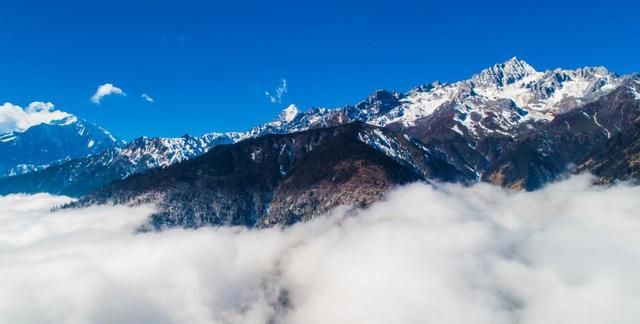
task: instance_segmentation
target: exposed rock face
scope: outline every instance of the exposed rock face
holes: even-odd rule
[[[511,144],[505,151],[503,155],[493,162],[484,175],[482,180],[504,186],[519,189],[534,190],[579,166],[577,170],[584,171],[592,171],[601,176],[607,181],[632,177],[631,169],[624,169],[624,159],[627,159],[626,165],[631,168],[635,167],[633,153],[637,143],[637,124],[640,117],[640,104],[636,96],[637,83],[628,87],[620,88],[612,93],[582,107],[560,115],[539,130]],[[614,161],[613,157],[621,158],[621,161]]]
[[[589,172],[598,177],[598,182],[605,184],[613,182],[617,180],[632,180],[636,182],[640,181],[640,120],[636,119],[633,125],[626,130],[618,133],[602,148],[589,157],[589,158],[576,168],[574,172]]]

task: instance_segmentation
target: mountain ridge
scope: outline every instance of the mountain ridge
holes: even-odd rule
[[[169,226],[197,227],[205,225],[240,225],[252,227],[279,224],[290,224],[320,214],[340,205],[350,205],[365,206],[378,199],[395,184],[416,181],[422,178],[412,167],[403,162],[401,158],[395,159],[387,155],[361,135],[380,136],[394,136],[387,131],[360,122],[340,126],[314,129],[285,135],[268,135],[242,141],[235,144],[217,146],[204,155],[169,167],[135,175],[102,188],[70,205],[76,207],[113,202],[130,204],[157,203],[160,211],[151,218],[150,224],[154,229]],[[404,145],[411,145],[405,138]]]
[[[112,187],[111,182],[122,184],[121,179],[144,178],[186,167],[220,145],[225,151],[268,136],[297,136],[301,133],[358,124],[373,128],[345,142],[345,146],[365,144],[376,153],[366,150],[357,152],[372,155],[383,154],[398,164],[393,168],[402,168],[417,176],[413,180],[470,183],[482,181],[521,190],[533,190],[570,172],[594,171],[603,183],[636,176],[634,167],[637,159],[623,150],[633,150],[636,144],[618,140],[618,144],[609,143],[621,134],[634,134],[634,118],[640,110],[640,78],[636,75],[620,76],[601,67],[591,67],[568,70],[557,69],[539,72],[522,60],[515,58],[483,70],[467,80],[451,83],[434,82],[413,88],[405,93],[378,89],[358,103],[335,109],[312,108],[302,112],[296,105],[288,105],[273,121],[257,126],[246,132],[212,133],[196,137],[187,136],[175,139],[143,138],[133,141],[125,147],[111,150],[107,156],[81,159],[30,174],[0,180],[0,193],[40,190],[80,197],[101,188]],[[297,200],[283,195],[273,198],[261,192],[259,202],[242,198],[254,215],[262,215],[254,206],[281,202],[290,209],[296,210],[291,201],[323,203],[308,196]],[[597,151],[606,149],[625,160],[626,165],[615,165],[616,173],[601,169],[608,163]],[[191,192],[179,204],[188,209],[187,202],[196,198],[200,207],[208,205],[206,198]],[[278,217],[274,224],[286,223],[293,219],[304,220],[311,216],[301,213],[296,216]],[[365,181],[355,181],[372,190],[366,197],[381,197],[381,191]],[[288,192],[291,197],[302,197],[295,191],[269,187],[272,192]],[[154,190],[154,202],[163,205],[162,193]],[[319,174],[330,175],[310,163],[308,168]],[[166,188],[175,194],[171,199],[176,203],[179,190],[173,187]],[[172,205],[172,219],[183,219]],[[207,222],[201,219],[198,223],[217,225],[219,221]],[[385,178],[382,182],[395,185],[399,183]],[[335,202],[338,198],[327,192],[328,199]],[[146,198],[134,195],[131,202]],[[367,160],[368,156],[357,156],[358,161]],[[309,206],[306,210],[316,210],[319,206]],[[115,202],[126,202],[118,197]]]

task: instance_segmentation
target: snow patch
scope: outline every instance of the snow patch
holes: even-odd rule
[[[281,120],[288,123],[291,122],[298,116],[299,112],[297,107],[293,104],[291,104],[281,112],[280,116],[280,120]]]
[[[460,128],[459,129],[458,124],[455,125],[450,129],[463,136],[464,136],[464,134]]]
[[[611,134],[607,128],[606,128],[598,122],[597,117],[597,113],[598,112],[594,113],[593,118],[594,123],[598,126],[604,131],[607,136],[607,138],[611,138]]]

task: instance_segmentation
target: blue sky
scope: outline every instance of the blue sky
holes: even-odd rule
[[[167,1],[151,0],[129,1],[22,1],[0,2],[0,102],[10,102],[24,106],[35,100],[53,102],[56,107],[102,125],[124,139],[140,136],[179,136],[185,133],[198,134],[214,131],[242,130],[271,119],[288,104],[293,103],[304,109],[313,106],[334,107],[356,102],[377,88],[404,90],[433,80],[454,81],[465,78],[485,67],[515,56],[523,58],[539,70],[560,67],[572,68],[587,65],[603,65],[618,73],[640,72],[640,23],[640,6],[631,1],[312,1]],[[99,84],[112,83],[128,95],[105,97],[98,106],[90,100]],[[274,103],[264,94],[281,86],[282,78],[287,80],[287,92]],[[140,98],[143,93],[155,98],[153,104]]]

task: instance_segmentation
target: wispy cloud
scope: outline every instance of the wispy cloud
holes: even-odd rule
[[[152,97],[145,93],[144,92],[141,96],[141,98],[150,103],[153,103],[155,101]]]
[[[126,94],[122,89],[110,83],[105,83],[107,84],[100,85],[97,89],[95,94],[90,98],[92,102],[96,104],[100,104],[101,100],[105,97],[111,95],[118,95],[125,96]]]
[[[265,91],[265,95],[269,100],[272,103],[281,103],[282,101],[283,96],[288,92],[287,84],[287,80],[283,78],[279,87],[276,88],[273,92],[267,91]]]

